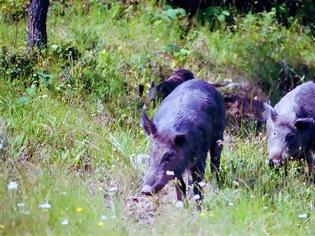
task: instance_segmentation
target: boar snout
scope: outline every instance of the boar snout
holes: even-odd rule
[[[152,187],[149,185],[144,185],[142,189],[142,194],[147,196],[151,196],[152,194]]]
[[[148,185],[144,185],[142,189],[142,194],[148,196],[152,196],[152,195],[157,193],[166,185],[164,184],[157,184],[159,185],[152,186]]]
[[[154,194],[156,194],[167,184],[168,180],[165,176],[157,174],[156,172],[153,172],[153,174],[145,178],[141,192],[145,195],[150,196]]]
[[[276,169],[280,168],[283,164],[284,163],[283,159],[281,155],[273,155],[269,160],[269,166],[272,168],[276,168]]]

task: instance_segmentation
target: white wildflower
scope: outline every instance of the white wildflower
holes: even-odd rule
[[[61,221],[61,225],[68,225],[69,224],[69,220],[68,219],[64,219]]]
[[[4,143],[3,138],[0,130],[0,149],[1,151],[4,147]]]
[[[233,181],[233,183],[235,186],[239,186],[239,182],[235,181]]]
[[[25,203],[17,203],[17,206],[20,207],[25,207]]]
[[[166,175],[170,176],[174,176],[174,171],[171,171],[167,170],[166,173]]]
[[[107,216],[105,215],[101,215],[101,220],[107,220]]]
[[[229,206],[233,206],[235,204],[233,202],[229,202],[228,204]]]
[[[9,184],[7,186],[7,187],[9,191],[15,190],[19,187],[18,186],[17,182],[13,181],[9,182]]]
[[[59,46],[55,44],[52,44],[51,47],[51,49],[56,50],[60,47]],[[34,75],[36,75],[35,73]]]
[[[176,207],[179,208],[183,208],[184,205],[182,201],[177,201],[175,204]]]
[[[51,205],[47,202],[43,202],[45,203],[39,204],[39,208],[46,209],[50,209],[51,207]]]
[[[200,188],[201,187],[205,187],[206,185],[206,183],[202,181],[200,182],[199,183]]]
[[[200,200],[200,195],[199,194],[195,194],[197,195],[194,195],[193,199],[194,197],[194,200]]]
[[[309,216],[305,213],[301,214],[300,215],[299,213],[298,218],[303,219],[305,219]]]
[[[111,192],[117,192],[118,190],[118,188],[114,186],[114,187],[109,188],[108,191]]]

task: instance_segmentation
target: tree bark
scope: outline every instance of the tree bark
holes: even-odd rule
[[[27,39],[28,43],[28,47],[31,48],[35,47],[42,48],[46,47],[47,43],[47,38],[46,23],[47,15],[49,4],[49,0],[31,0],[31,2],[30,6],[28,10],[28,37]]]

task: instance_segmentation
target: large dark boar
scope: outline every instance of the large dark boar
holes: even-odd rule
[[[186,195],[186,186],[183,180],[182,175],[185,170],[190,170],[194,186],[193,190],[196,200],[202,199],[199,183],[203,180],[205,168],[205,164],[208,150],[210,150],[211,158],[211,167],[212,173],[218,174],[220,163],[220,159],[225,121],[225,114],[223,98],[217,90],[211,85],[204,81],[194,79],[181,84],[171,93],[164,100],[157,111],[152,121],[147,117],[145,113],[142,114],[142,125],[145,131],[152,139],[149,168],[144,178],[144,185],[142,189],[143,194],[149,195],[154,194],[161,190],[170,180],[177,179],[176,190],[177,200],[181,201],[182,195]]]
[[[273,108],[267,104],[265,104],[265,113],[267,120],[268,146],[268,160],[270,165],[277,168],[284,164],[289,159],[296,159],[300,160],[305,158],[308,164],[310,174],[314,173],[313,169],[315,164],[312,156],[312,152],[315,148],[315,84],[312,82],[307,82],[297,87],[293,90],[285,95]]]

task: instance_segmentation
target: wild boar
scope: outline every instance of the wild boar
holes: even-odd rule
[[[306,159],[308,164],[309,172],[313,177],[314,173],[314,165],[315,163],[312,154],[315,148],[315,83],[311,82],[307,82],[297,87],[288,93],[276,104],[274,108],[265,103],[265,117],[267,120],[267,126],[268,144],[267,148],[268,154],[268,159],[270,166],[278,168],[284,164],[289,159],[295,159],[297,160]]]
[[[162,100],[166,97],[180,84],[188,80],[195,79],[194,74],[190,71],[186,69],[181,68],[176,70],[175,70],[168,79],[162,82],[158,85],[156,86],[154,82],[151,85],[151,87],[149,91],[148,96],[146,103],[148,106],[153,100],[153,106],[155,106],[155,100],[158,99]]]
[[[142,116],[142,125],[146,133],[150,136],[152,141],[150,155],[149,168],[144,178],[144,184],[141,192],[146,195],[157,194],[170,180],[177,179],[176,190],[177,201],[181,201],[183,196],[186,197],[186,185],[182,177],[183,171],[188,170],[191,174],[193,185],[193,192],[197,201],[202,199],[201,191],[199,183],[203,180],[205,169],[205,164],[208,150],[210,150],[211,160],[211,170],[217,177],[220,166],[220,160],[225,122],[225,112],[223,99],[220,93],[211,85],[205,81],[193,79],[185,82],[180,85],[164,99],[151,121],[143,111]]]
[[[153,100],[153,107],[155,107],[155,103],[157,99],[161,101],[166,97],[179,85],[186,81],[194,79],[197,79],[193,73],[189,70],[181,68],[175,70],[167,80],[163,81],[160,84],[156,85],[153,81],[152,83],[145,103],[148,107]],[[227,81],[223,81],[219,82],[209,83],[213,86],[217,88],[224,87],[229,84],[228,83]],[[143,88],[143,85],[139,85],[139,87],[142,86]],[[142,93],[140,96],[141,97]]]

